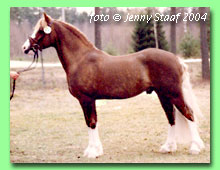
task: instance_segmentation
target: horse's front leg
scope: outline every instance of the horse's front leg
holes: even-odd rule
[[[96,111],[95,100],[88,98],[84,99],[81,99],[80,102],[81,106],[83,110],[87,126],[88,126],[89,141],[88,146],[84,152],[84,156],[86,156],[90,158],[95,158],[103,154],[103,151],[102,144],[99,138],[98,128],[97,121],[97,116]]]

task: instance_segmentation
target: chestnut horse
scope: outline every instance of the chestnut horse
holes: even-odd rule
[[[182,137],[181,142],[187,139],[182,135],[186,133],[188,141],[191,143],[190,149],[190,153],[195,154],[199,153],[204,146],[203,142],[200,137],[197,128],[195,120],[195,116],[200,111],[195,101],[186,68],[184,64],[178,57],[171,53],[166,51],[152,48],[128,55],[118,56],[112,56],[98,49],[91,43],[87,39],[80,31],[73,26],[64,22],[52,18],[44,13],[43,17],[39,20],[35,27],[34,32],[24,44],[22,48],[26,54],[33,49],[37,49],[41,50],[50,47],[54,47],[58,54],[59,58],[66,73],[67,80],[70,93],[77,98],[83,110],[86,123],[88,127],[89,138],[89,142],[88,146],[84,152],[84,156],[95,158],[103,154],[103,150],[101,142],[99,138],[97,122],[96,104],[95,103],[96,99],[123,99],[135,96],[145,91],[148,93],[155,91],[166,114],[169,123],[168,136],[166,141],[160,150],[163,153],[173,152],[177,150],[176,140],[178,136]]]

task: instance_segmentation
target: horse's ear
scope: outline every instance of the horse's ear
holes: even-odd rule
[[[44,11],[43,15],[46,22],[48,25],[50,23],[51,19]]]

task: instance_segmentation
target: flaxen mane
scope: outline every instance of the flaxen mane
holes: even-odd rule
[[[45,28],[43,27],[47,26],[47,24],[45,20],[44,19],[43,17],[42,19],[40,19],[37,23],[34,28],[34,32],[37,32],[40,28],[41,27]]]

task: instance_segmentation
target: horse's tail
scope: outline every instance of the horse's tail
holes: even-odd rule
[[[190,78],[186,64],[181,60],[180,59],[180,63],[182,67],[182,73],[183,71],[182,78],[182,91],[184,99],[185,104],[189,107],[190,107],[193,112],[195,123],[194,122],[192,127],[191,123],[192,122],[188,120],[176,109],[175,117],[176,119],[176,135],[177,141],[181,143],[185,143],[192,142],[194,139],[191,138],[195,138],[195,134],[192,134],[192,131],[196,131],[197,133],[197,128],[198,118],[200,118],[203,116],[199,107],[197,103],[197,101],[192,89],[191,83],[190,82]],[[201,140],[198,133],[198,140]]]

